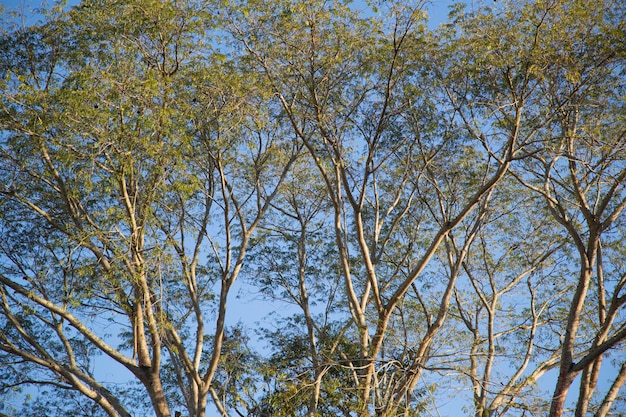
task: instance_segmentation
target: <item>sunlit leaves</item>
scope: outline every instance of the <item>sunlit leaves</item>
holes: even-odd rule
[[[68,8],[58,5],[37,24],[21,27],[6,15],[0,45],[0,275],[3,297],[0,342],[9,385],[33,382],[82,391],[97,402],[57,409],[61,413],[126,415],[131,392],[100,387],[91,370],[97,354],[104,352],[137,377],[144,399],[164,398],[154,413],[203,416],[206,397],[229,415],[413,415],[424,411],[426,394],[436,408],[446,395],[433,382],[442,376],[473,397],[466,406],[480,415],[510,412],[546,414],[545,402],[537,395],[543,374],[557,366],[571,317],[582,316],[571,350],[576,360],[623,327],[624,239],[624,5],[609,0],[592,4],[576,0],[505,2],[453,6],[449,23],[429,31],[422,2],[272,1],[215,2],[132,0],[124,2],[89,0]],[[229,294],[237,280],[277,310],[254,332],[242,326],[229,327],[226,304],[245,303],[249,293]],[[579,310],[569,308],[580,282],[587,295]],[[64,405],[43,399],[25,405],[25,411]],[[593,272],[576,282],[581,261]],[[58,398],[75,401],[76,390]],[[28,370],[14,356],[35,364]],[[163,396],[150,390],[162,384]]]

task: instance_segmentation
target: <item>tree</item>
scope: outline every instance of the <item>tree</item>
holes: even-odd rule
[[[626,206],[624,191],[625,170],[624,165],[623,91],[619,85],[623,78],[624,42],[616,38],[616,23],[622,21],[624,8],[610,4],[590,10],[582,2],[572,2],[565,15],[559,15],[559,22],[546,14],[547,28],[537,35],[561,39],[560,43],[543,51],[542,57],[533,57],[542,69],[537,83],[551,107],[558,110],[544,133],[543,145],[525,167],[529,174],[519,176],[522,182],[544,198],[553,218],[567,233],[569,242],[577,254],[576,260],[579,268],[565,326],[560,355],[559,374],[553,397],[550,416],[563,416],[566,395],[575,377],[582,373],[575,415],[582,416],[588,414],[592,395],[597,387],[600,369],[606,350],[619,345],[626,337],[626,330],[616,315],[626,300],[622,292],[625,276],[604,253],[612,251],[621,235],[622,212]],[[616,392],[608,391],[595,415],[606,415]],[[585,46],[574,43],[568,35],[570,28],[576,28],[586,35]],[[618,386],[624,382],[621,369],[613,383]],[[595,320],[584,320],[595,315]]]
[[[423,65],[433,42],[424,30],[421,8],[392,4],[388,8],[390,29],[341,5],[313,1],[286,5],[279,11],[257,7],[254,14],[230,12],[232,32],[267,77],[291,122],[296,135],[304,144],[323,181],[332,209],[337,256],[341,266],[349,311],[360,338],[360,358],[354,370],[361,399],[360,414],[397,415],[401,408],[409,414],[412,407],[411,395],[428,361],[432,343],[444,324],[456,282],[468,249],[483,223],[485,206],[493,190],[505,176],[512,162],[534,132],[523,132],[522,103],[503,116],[512,120],[487,138],[485,130],[493,127],[492,119],[476,123],[469,113],[475,109],[451,92],[452,76],[439,85],[436,77],[449,77],[440,69]],[[445,261],[451,272],[446,281],[427,296],[440,300],[426,310],[427,324],[407,364],[388,374],[383,346],[390,326],[408,292],[427,269],[444,244],[451,242],[454,229],[461,229],[465,239],[460,251]],[[479,111],[500,107],[510,96],[498,88],[487,92],[493,96]],[[409,238],[407,247],[403,231],[420,230],[420,241]],[[506,86],[506,75],[502,73],[497,86]],[[480,147],[481,152],[467,153],[462,151]],[[461,171],[462,166],[475,166],[475,170]]]
[[[624,218],[626,169],[624,165],[624,4],[610,0],[590,4],[575,0],[525,1],[453,6],[449,21],[435,31],[427,27],[426,3],[290,0],[224,2],[133,0],[117,3],[89,0],[70,8],[58,5],[33,26],[5,26],[0,43],[0,335],[1,391],[41,386],[52,400],[38,396],[20,411],[48,408],[58,415],[206,415],[210,403],[223,416],[418,416],[447,402],[442,380],[458,395],[455,401],[476,417],[546,415],[606,416],[623,406],[625,320]],[[236,281],[277,309],[254,330],[228,321]],[[95,361],[125,368],[127,385],[105,383]],[[576,389],[574,402],[565,401],[567,393]]]
[[[523,152],[528,156],[514,163],[513,175],[536,196],[526,196],[536,205],[542,204],[556,222],[549,226],[550,240],[564,249],[546,244],[544,251],[534,248],[535,255],[524,255],[524,266],[529,274],[534,268],[532,259],[554,262],[564,255],[580,266],[577,281],[569,277],[576,274],[570,267],[560,271],[551,284],[572,298],[572,304],[533,306],[531,333],[525,342],[527,355],[535,349],[533,340],[545,325],[559,333],[560,343],[544,345],[552,353],[520,382],[516,372],[502,390],[495,389],[492,405],[503,395],[511,396],[510,387],[518,390],[558,363],[559,375],[552,401],[551,415],[562,415],[565,408],[565,396],[576,375],[583,372],[576,410],[578,416],[587,415],[592,393],[597,387],[600,364],[605,349],[618,347],[623,339],[623,323],[616,323],[612,312],[622,305],[620,272],[609,278],[603,269],[613,269],[613,264],[602,265],[601,246],[613,241],[613,223],[621,218],[623,207],[623,164],[616,161],[623,158],[623,127],[617,127],[623,116],[622,89],[614,87],[621,84],[624,45],[617,34],[623,31],[623,9],[610,1],[591,9],[581,2],[541,2],[506,5],[500,15],[489,9],[463,15],[455,22],[468,39],[468,47],[489,52],[482,60],[479,89],[490,84],[485,78],[496,72],[505,73],[511,96],[510,105],[495,111],[524,104],[525,120],[522,128],[536,139],[528,142]],[[477,280],[467,273],[488,314],[489,334],[485,339],[491,349],[485,359],[485,378],[494,356],[493,310],[486,303],[495,306],[497,292],[489,266],[497,251],[483,250],[484,272],[491,282],[491,294],[486,297],[481,288],[483,279]],[[496,411],[485,406],[485,393],[494,390],[487,379],[481,379],[476,397],[479,401],[476,415],[490,415]],[[623,378],[620,370],[601,404],[598,415],[606,413]],[[584,307],[586,295],[595,284],[596,319],[584,324],[582,319],[593,313]],[[539,302],[538,294],[558,294],[538,282],[528,287],[530,294],[525,298],[533,303]],[[478,330],[468,320],[471,316],[460,314],[471,332]],[[520,252],[520,245],[514,244],[509,250],[513,253]],[[569,312],[566,316],[555,316],[562,308]],[[547,215],[539,213],[538,217],[545,224]],[[511,229],[506,228],[506,238],[511,239]],[[470,100],[484,101],[481,97],[473,95]],[[555,229],[556,223],[564,228],[560,233]],[[503,117],[498,123],[511,123]],[[532,218],[521,224],[534,224]],[[527,365],[528,357],[518,363]],[[503,91],[508,87],[500,86],[496,90]],[[507,286],[516,280],[506,279]],[[540,195],[545,201],[536,201]]]
[[[130,398],[119,397],[97,379],[92,367],[95,354],[105,355],[122,365],[144,387],[156,416],[171,416],[173,403],[166,398],[162,367],[166,361],[172,368],[182,407],[192,416],[205,416],[209,392],[218,408],[223,408],[213,386],[223,347],[227,298],[242,265],[248,242],[295,157],[298,147],[277,133],[260,87],[246,89],[219,54],[212,53],[206,37],[210,21],[200,4],[140,1],[114,5],[104,2],[90,2],[49,17],[43,25],[19,29],[5,35],[4,46],[17,34],[17,47],[4,51],[1,115],[2,217],[2,252],[0,276],[2,303],[0,349],[8,360],[29,363],[29,374],[9,383],[51,385],[61,390],[75,390],[93,401],[109,416],[131,416]],[[111,326],[111,335],[98,330],[104,326]],[[211,347],[205,343],[207,333],[212,336]]]

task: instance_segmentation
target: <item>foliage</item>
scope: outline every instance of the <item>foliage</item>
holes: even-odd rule
[[[61,3],[39,10],[40,22],[22,25],[19,14],[4,13],[0,43],[0,379],[2,414],[205,416],[215,409],[223,416],[411,416],[445,413],[448,401],[477,417],[511,415],[609,415],[624,408],[625,283],[624,211],[626,207],[625,4],[617,1],[544,0],[453,5],[447,23],[429,29],[426,2],[291,1],[87,0],[71,6]],[[249,300],[276,311],[240,324],[236,316]],[[120,370],[114,382],[103,375],[103,363]]]

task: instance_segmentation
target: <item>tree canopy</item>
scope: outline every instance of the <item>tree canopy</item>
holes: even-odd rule
[[[41,21],[29,25],[7,10],[0,28],[0,415],[205,417],[215,410],[222,416],[431,416],[453,412],[476,416],[611,416],[626,412],[626,213],[626,5],[623,1],[536,0],[454,4],[447,20],[436,28],[428,27],[428,1],[270,0],[86,0],[69,6],[62,2],[38,11]],[[246,307],[252,300],[275,312],[266,317]],[[102,369],[115,366],[117,377],[113,382]],[[254,318],[246,323],[236,321],[242,310]]]

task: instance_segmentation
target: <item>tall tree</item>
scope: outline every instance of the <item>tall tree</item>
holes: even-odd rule
[[[332,204],[336,251],[341,266],[349,312],[359,335],[360,356],[354,367],[361,402],[359,414],[396,415],[401,412],[411,413],[413,391],[429,358],[428,352],[435,337],[444,324],[455,284],[469,245],[482,225],[485,204],[494,188],[505,176],[520,147],[532,135],[521,130],[523,101],[503,114],[510,121],[488,137],[484,132],[492,127],[494,121],[472,119],[470,112],[481,106],[483,112],[498,108],[518,92],[506,86],[506,74],[499,75],[493,89],[487,104],[472,104],[459,98],[448,83],[455,77],[424,65],[433,41],[425,31],[422,5],[384,4],[382,22],[363,17],[340,2],[312,2],[284,3],[278,11],[273,4],[269,9],[259,5],[252,11],[239,7],[229,14],[232,33],[266,75],[291,122],[295,135],[303,142],[325,185],[327,198]],[[419,335],[415,353],[405,367],[383,377],[386,359],[383,355],[385,338],[400,304],[456,228],[465,229],[463,249],[449,260],[450,277],[427,296],[440,299],[426,314],[433,319]],[[419,238],[405,236],[412,228]],[[463,152],[474,147],[482,148],[480,152]],[[476,166],[474,170],[462,170],[464,166]],[[447,78],[439,85],[438,78]]]
[[[130,398],[119,398],[93,372],[93,358],[97,352],[122,365],[144,387],[156,416],[172,416],[172,407],[186,409],[190,416],[204,416],[209,393],[218,408],[223,408],[212,384],[223,351],[227,297],[240,271],[250,238],[298,151],[269,118],[269,104],[259,84],[249,88],[240,83],[242,72],[233,71],[222,55],[212,52],[210,40],[211,17],[200,3],[139,1],[122,3],[86,2],[67,12],[60,11],[42,24],[6,33],[2,43],[16,45],[10,49],[3,48],[1,121],[2,251],[0,276],[2,303],[0,350],[9,358],[18,358],[33,368],[24,378],[17,376],[16,384],[53,384],[61,390],[76,390],[93,401],[109,416],[131,416]],[[174,404],[165,395],[163,363],[167,360],[173,367],[182,404]],[[102,331],[107,322],[112,331]],[[208,334],[213,343],[204,343]]]
[[[551,242],[558,243],[564,235],[562,246],[554,255],[568,257],[573,253],[580,269],[577,273],[568,267],[554,276],[558,289],[556,293],[538,282],[528,287],[530,292],[526,299],[535,303],[540,300],[533,293],[535,284],[544,295],[564,293],[571,303],[551,302],[542,307],[544,319],[536,315],[531,330],[543,322],[560,334],[559,340],[550,337],[541,344],[553,352],[547,362],[537,362],[537,354],[532,355],[536,367],[521,382],[511,379],[502,390],[495,389],[494,402],[502,395],[511,396],[510,387],[520,388],[558,363],[559,375],[552,401],[551,415],[561,416],[565,409],[565,398],[574,378],[583,372],[575,415],[587,415],[592,392],[597,388],[600,365],[605,351],[619,346],[624,337],[623,325],[613,313],[623,305],[621,290],[623,278],[613,264],[602,261],[602,246],[613,247],[624,207],[623,144],[623,106],[624,12],[622,3],[602,2],[592,5],[576,1],[504,3],[504,5],[460,14],[455,22],[453,42],[485,54],[470,53],[483,70],[468,77],[468,84],[476,82],[479,89],[490,85],[489,79],[497,79],[494,74],[504,74],[505,85],[493,85],[496,91],[511,91],[510,102],[492,113],[497,114],[524,104],[524,123],[519,127],[531,137],[520,154],[527,156],[514,163],[513,175],[536,196],[526,196],[552,214],[552,222],[548,229]],[[491,288],[489,296],[485,295],[482,285],[469,276],[492,324],[493,312],[486,302],[495,303],[498,293],[486,261],[483,275],[489,278]],[[483,379],[475,395],[478,401],[476,414],[489,415],[496,411],[484,408],[485,393],[489,392],[489,381]],[[615,388],[624,382],[621,370],[598,410],[599,415],[606,413],[616,394]],[[531,260],[544,257],[539,246],[533,249],[534,255],[523,257],[528,273],[533,265]],[[485,251],[484,259],[502,259],[494,247]],[[532,339],[539,334],[531,332],[526,342],[528,355],[535,349]],[[488,363],[498,355],[487,352],[484,377],[488,375]],[[553,245],[544,245],[545,260],[550,261]],[[493,120],[499,126],[511,123],[511,116]],[[492,350],[494,333],[490,333],[485,339]],[[483,101],[482,96],[473,94],[465,100]],[[539,213],[545,228],[550,221],[548,216]],[[593,314],[588,299],[596,304]],[[568,311],[567,315],[558,317],[558,311]],[[468,327],[472,332],[478,329],[467,322]],[[530,311],[540,312],[537,303]],[[512,253],[521,251],[517,245]],[[610,278],[605,271],[616,274]],[[507,279],[508,286],[516,281]],[[509,238],[511,229],[505,229]]]

